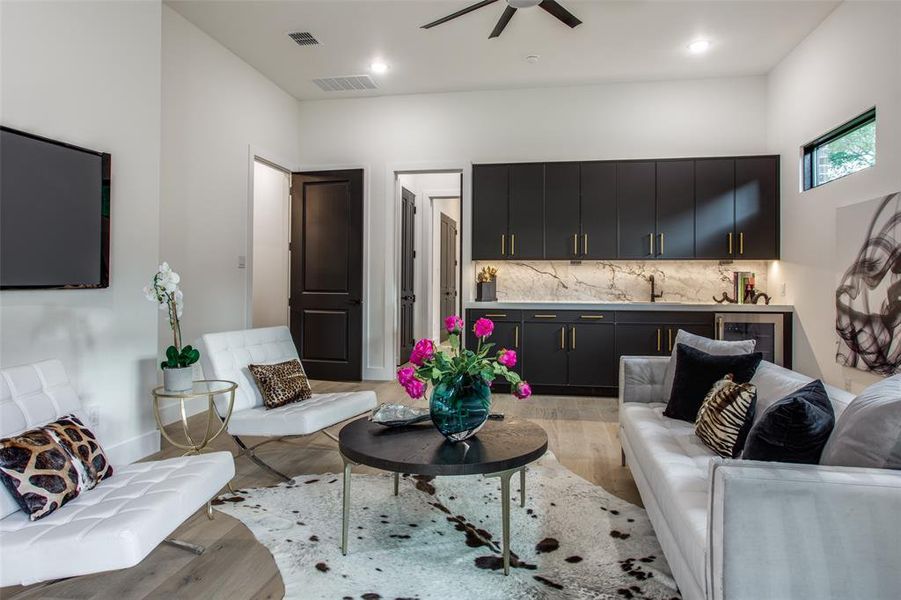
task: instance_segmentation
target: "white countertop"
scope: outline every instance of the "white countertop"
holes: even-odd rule
[[[466,309],[538,310],[597,310],[620,311],[667,311],[742,312],[793,312],[793,306],[789,305],[742,304],[690,303],[662,302],[628,302],[624,303],[596,302],[485,302],[471,301],[464,304]]]

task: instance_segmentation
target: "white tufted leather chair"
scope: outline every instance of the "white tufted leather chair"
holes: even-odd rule
[[[271,409],[264,406],[262,397],[248,368],[248,364],[275,363],[299,358],[288,327],[280,326],[209,334],[202,336],[196,345],[201,354],[201,363],[205,378],[229,380],[238,383],[233,411],[227,430],[246,455],[257,464],[286,480],[290,478],[267,464],[253,453],[260,444],[249,448],[239,436],[252,436],[272,438],[266,442],[282,437],[310,435],[321,431],[335,439],[324,429],[369,411],[377,405],[376,392],[366,391],[314,394],[311,399]],[[217,408],[224,415],[226,398],[216,398]]]
[[[217,452],[207,454],[120,466],[115,464],[113,475],[42,519],[32,522],[19,507],[5,486],[0,489],[0,586],[21,585],[128,567],[137,564],[192,514],[210,501],[234,475],[234,464],[230,453]],[[80,401],[58,359],[0,370],[0,438],[10,437],[73,413],[84,421]],[[195,552],[203,552],[201,547],[192,547]]]

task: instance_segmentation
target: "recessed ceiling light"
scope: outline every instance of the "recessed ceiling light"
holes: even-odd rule
[[[700,54],[704,53],[709,50],[711,44],[709,40],[703,39],[699,39],[692,42],[688,45],[688,50],[693,54]]]
[[[384,62],[380,61],[375,61],[370,64],[370,71],[376,74],[382,74],[388,71],[388,65]]]
[[[540,56],[535,54],[530,54],[532,55],[527,55],[525,58],[526,62],[531,63],[529,64],[534,64],[538,62],[540,58]]]

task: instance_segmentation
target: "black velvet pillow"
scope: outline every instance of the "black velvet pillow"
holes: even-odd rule
[[[663,415],[668,417],[694,423],[700,408],[707,394],[716,382],[731,374],[733,382],[740,384],[749,382],[763,357],[760,352],[736,355],[713,355],[683,344],[677,344],[675,372],[672,391]]]
[[[742,457],[749,460],[770,461],[809,464],[818,464],[824,447],[833,429],[835,421],[833,409],[821,380],[815,380],[770,406],[763,414],[758,422],[753,425],[748,435]]]

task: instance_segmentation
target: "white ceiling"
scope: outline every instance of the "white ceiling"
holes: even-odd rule
[[[583,84],[617,81],[682,79],[766,74],[839,4],[832,0],[770,1],[605,1],[559,0],[584,23],[572,30],[540,8],[519,9],[499,39],[487,39],[505,5],[503,0],[426,31],[419,26],[473,4],[476,0],[297,0],[293,1],[167,0],[167,4],[298,99]],[[374,59],[382,59],[391,66],[385,75],[372,75],[380,89],[368,92],[323,92],[310,81],[322,77],[364,74]],[[301,47],[286,36],[291,31],[310,31],[322,45]],[[711,40],[711,50],[702,56],[691,55],[685,46],[697,37]],[[541,55],[538,64],[526,63],[526,55]]]

